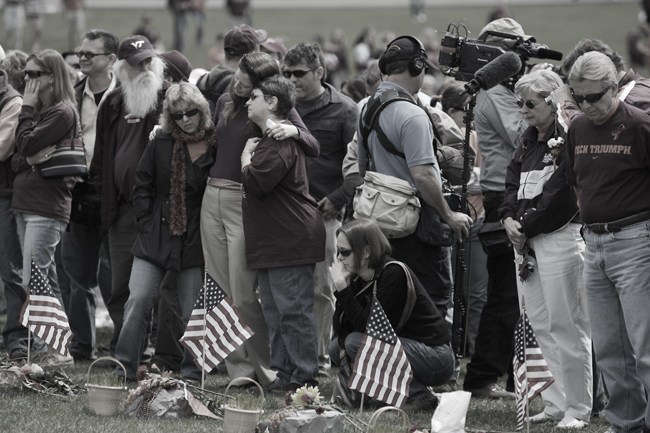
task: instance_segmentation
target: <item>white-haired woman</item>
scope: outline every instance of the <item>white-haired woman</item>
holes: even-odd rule
[[[166,272],[176,272],[177,284],[184,330],[203,282],[204,261],[200,233],[200,209],[209,169],[214,161],[215,150],[214,127],[206,100],[195,86],[189,83],[182,82],[173,85],[167,90],[161,116],[161,129],[147,146],[137,168],[133,193],[133,204],[139,230],[132,251],[135,256],[129,283],[130,296],[125,306],[124,324],[115,351],[115,357],[125,365],[128,379],[135,380],[143,344],[146,337],[147,315],[158,298],[157,293]],[[202,376],[186,349],[180,372],[184,379],[198,381]],[[123,374],[120,368],[115,374]]]
[[[544,411],[532,417],[532,422],[559,421],[557,428],[583,428],[589,421],[592,405],[592,375],[591,334],[582,273],[584,265],[585,244],[581,237],[576,196],[573,189],[566,183],[565,174],[566,159],[562,145],[566,131],[556,119],[553,107],[544,100],[563,85],[559,76],[548,70],[539,70],[523,77],[516,83],[515,92],[519,99],[518,103],[530,126],[524,134],[522,145],[516,150],[507,172],[505,200],[498,212],[520,260],[518,286],[519,295],[524,297],[526,310],[540,348],[556,381],[541,393],[545,404]]]

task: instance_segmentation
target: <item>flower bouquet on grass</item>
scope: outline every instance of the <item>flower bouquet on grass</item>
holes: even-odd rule
[[[14,362],[4,362],[0,364],[0,389],[13,389],[20,390],[25,389],[42,394],[62,398],[68,400],[73,399],[79,394],[85,392],[84,389],[74,384],[66,374],[61,370],[57,370],[49,369],[44,371],[40,366],[34,363],[20,367]]]
[[[282,423],[311,424],[315,427],[305,431],[316,431],[324,433],[331,433],[342,432],[346,420],[358,430],[362,430],[362,426],[368,426],[364,422],[349,414],[339,407],[335,405],[324,404],[324,400],[317,386],[309,386],[305,385],[293,393],[289,392],[285,395],[285,408],[275,411],[265,420],[259,423],[257,431],[261,433],[278,433]]]

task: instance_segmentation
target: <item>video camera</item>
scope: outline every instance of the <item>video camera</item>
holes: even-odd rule
[[[468,39],[467,30],[463,24],[449,24],[446,34],[441,43],[439,62],[442,72],[446,75],[453,76],[460,81],[470,81],[478,70],[499,56],[510,51],[518,55],[521,60],[522,67],[520,72],[512,79],[516,80],[524,73],[526,61],[532,58],[562,60],[562,53],[548,49],[546,45],[536,43],[536,39],[532,36],[524,37],[517,35],[493,31],[487,31],[476,39]],[[491,35],[514,41],[513,45],[509,46],[500,42],[487,42],[486,38]],[[460,34],[460,28],[465,29],[465,36]],[[454,68],[458,68],[455,72]]]

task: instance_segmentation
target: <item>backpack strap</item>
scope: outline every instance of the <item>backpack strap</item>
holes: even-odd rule
[[[379,96],[376,95],[370,98],[366,106],[366,110],[363,116],[360,116],[359,123],[359,129],[361,133],[362,143],[367,154],[370,160],[370,154],[368,144],[368,138],[372,130],[376,130],[380,143],[386,151],[405,159],[405,155],[397,150],[382,130],[379,124],[379,114],[390,104],[397,101],[405,101],[417,105],[413,100],[411,94],[395,89],[391,89],[381,93]]]

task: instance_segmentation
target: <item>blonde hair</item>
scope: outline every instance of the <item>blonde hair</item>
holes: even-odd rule
[[[210,112],[208,102],[195,85],[188,82],[180,82],[172,85],[167,89],[160,118],[160,123],[162,130],[166,133],[170,133],[179,126],[175,122],[171,117],[171,113],[179,111],[177,107],[179,103],[183,102],[190,107],[198,108],[200,117],[199,122],[199,130],[204,129],[210,129],[214,126],[210,116]]]
[[[32,60],[41,67],[46,72],[50,73],[53,79],[50,105],[43,107],[40,98],[35,108],[35,113],[39,113],[63,102],[76,110],[75,98],[72,83],[70,79],[66,64],[63,58],[57,51],[50,49],[45,49],[31,54],[27,59],[27,63]]]

